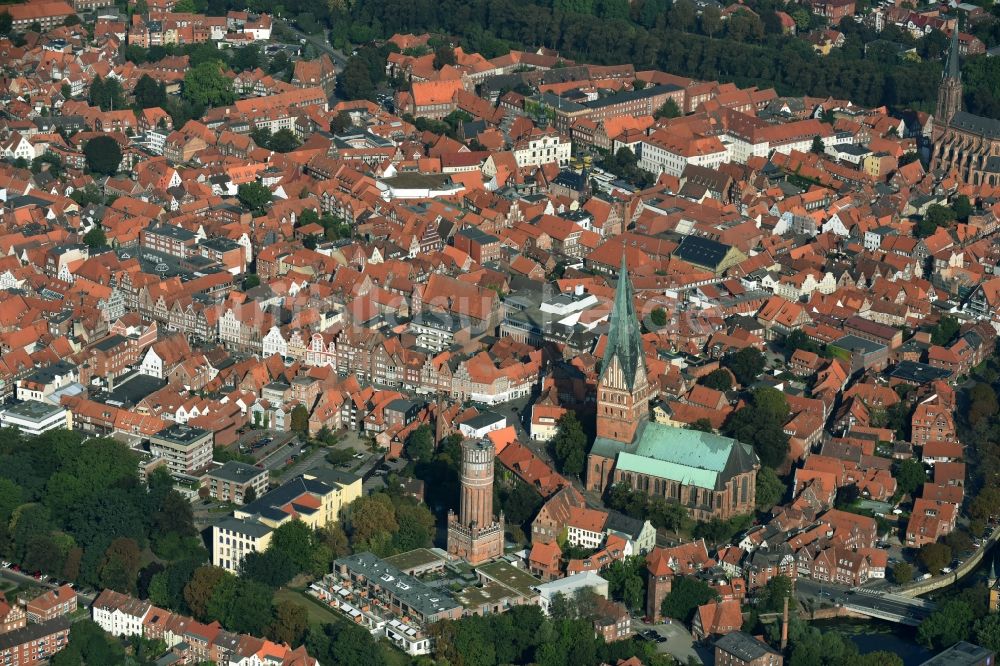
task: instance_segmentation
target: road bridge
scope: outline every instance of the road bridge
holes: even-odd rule
[[[913,626],[917,626],[937,608],[934,603],[924,599],[907,597],[875,590],[859,588],[848,592],[838,598],[837,602],[850,611],[870,617],[891,622]]]

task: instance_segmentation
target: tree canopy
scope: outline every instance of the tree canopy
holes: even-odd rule
[[[722,429],[724,434],[745,443],[751,444],[759,457],[762,464],[768,467],[777,468],[784,463],[789,451],[789,436],[782,430],[789,413],[787,401],[783,393],[772,388],[765,387],[756,389],[751,393],[748,403],[743,407],[730,415]]]
[[[719,599],[719,594],[706,583],[695,578],[686,576],[674,577],[670,593],[664,599],[662,603],[662,613],[666,616],[685,623],[689,623],[698,607],[711,601]]]
[[[123,157],[121,149],[117,141],[110,136],[102,135],[91,139],[84,145],[84,154],[88,169],[92,172],[111,176],[116,174]]]
[[[218,61],[207,61],[194,66],[185,73],[182,94],[185,100],[199,108],[230,105],[236,100],[232,80],[225,75],[222,63]]]
[[[549,447],[560,470],[566,475],[578,475],[582,473],[585,465],[587,437],[575,412],[567,411],[557,420],[557,433],[550,443]]]
[[[196,539],[190,504],[174,491],[169,475],[153,472],[145,485],[138,478],[138,462],[133,451],[113,439],[86,438],[78,432],[52,430],[29,440],[12,430],[0,429],[0,555],[25,567],[84,584],[131,592],[137,591],[142,549],[149,547],[167,562],[187,558],[204,561],[208,555]]]
[[[237,197],[243,205],[247,207],[254,215],[258,216],[262,214],[272,199],[272,194],[268,188],[255,181],[239,185],[237,192]]]
[[[755,348],[747,347],[727,355],[722,360],[722,365],[731,371],[739,384],[743,386],[748,386],[753,383],[765,368],[765,356]]]

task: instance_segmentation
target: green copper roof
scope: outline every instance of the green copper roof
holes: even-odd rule
[[[634,292],[623,255],[612,311],[609,320],[610,327],[607,346],[604,355],[602,374],[607,371],[616,355],[624,373],[627,386],[632,387],[636,378],[638,365],[644,362],[643,357],[641,336],[638,319],[634,305]]]
[[[618,452],[616,469],[647,474],[709,489],[721,489],[727,481],[737,474],[754,469],[758,461],[750,446],[730,438],[710,433],[671,427],[656,423],[648,423],[637,436],[636,443]]]
[[[959,31],[957,27],[952,30],[952,35],[948,57],[946,74],[947,78],[958,80],[960,77],[959,42]]]

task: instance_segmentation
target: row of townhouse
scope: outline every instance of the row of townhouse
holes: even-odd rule
[[[164,642],[171,660],[186,663],[212,662],[221,666],[256,666],[267,663],[276,666],[318,666],[318,661],[308,655],[305,646],[297,648],[244,634],[237,634],[225,631],[217,621],[206,625],[188,617],[156,607],[148,602],[106,589],[101,592],[92,605],[92,619],[104,631],[116,637],[141,637]]]

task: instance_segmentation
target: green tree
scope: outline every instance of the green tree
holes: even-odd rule
[[[751,347],[747,347],[734,353],[726,355],[722,360],[722,365],[731,371],[740,385],[745,386],[752,384],[763,371],[767,361],[761,352]]]
[[[970,215],[974,212],[974,208],[971,203],[968,196],[963,194],[956,197],[952,202],[952,208],[958,220],[967,220]]]
[[[293,409],[291,413],[291,430],[297,433],[303,437],[308,437],[309,427],[309,410],[302,404],[298,404]]]
[[[374,96],[375,89],[369,69],[363,60],[357,56],[353,56],[348,59],[343,73],[337,77],[338,96],[347,100],[367,99]]]
[[[168,101],[165,86],[148,75],[144,73],[137,82],[133,91],[135,99],[136,106],[141,109],[145,109],[157,107],[166,108]]]
[[[702,11],[700,19],[701,31],[708,36],[712,37],[721,31],[722,27],[721,12],[717,6],[713,5],[707,5]]]
[[[54,655],[49,662],[52,666],[80,666],[84,664],[122,664],[127,663],[123,647],[120,642],[108,636],[96,623],[89,619],[84,619],[73,623],[70,629],[69,639],[65,647]]]
[[[347,623],[341,623],[336,625],[324,624],[321,629],[311,628],[306,637],[307,652],[321,663],[337,666],[387,666],[383,653],[369,631],[358,625]]]
[[[341,111],[330,121],[330,129],[331,133],[338,134],[344,133],[352,127],[352,122],[349,113]]]
[[[252,71],[262,66],[264,60],[260,48],[255,44],[250,44],[236,50],[231,63],[233,69],[237,71]]]
[[[967,414],[969,425],[974,427],[982,423],[987,423],[1000,412],[1000,405],[995,391],[989,383],[983,382],[977,382],[969,391],[969,404]]]
[[[815,136],[812,141],[810,151],[815,154],[821,154],[825,151],[825,147],[822,138],[818,136]]]
[[[93,229],[92,229],[83,235],[83,242],[92,250],[103,247],[108,244],[108,238],[104,235],[104,231],[99,224],[95,224]]]
[[[194,571],[189,582],[184,587],[183,596],[187,606],[196,619],[204,621],[208,618],[208,605],[218,587],[227,579],[233,577],[226,570],[219,567],[205,565],[198,568]]]
[[[926,471],[922,462],[914,458],[909,458],[901,461],[897,464],[893,474],[897,482],[897,492],[902,495],[911,495],[916,491],[922,488],[927,479]]]
[[[918,553],[918,559],[923,566],[932,574],[936,575],[951,562],[952,556],[952,551],[950,547],[943,543],[929,543],[921,547]]]
[[[938,204],[932,204],[927,210],[917,227],[917,235],[921,237],[932,235],[937,228],[947,226],[954,222],[956,218],[955,211],[948,207]]]
[[[719,368],[709,373],[703,377],[700,383],[706,387],[721,391],[729,391],[732,387],[732,376],[729,371]]]
[[[218,61],[209,61],[197,65],[186,72],[182,92],[183,98],[197,107],[227,106],[235,101],[235,93],[233,87],[232,79],[225,75],[222,63]]]
[[[294,647],[302,644],[309,626],[307,609],[303,606],[286,600],[275,604],[273,610],[273,618],[267,629],[267,635],[275,641],[288,644]]]
[[[1000,514],[1000,489],[993,486],[988,486],[984,488],[974,497],[969,505],[969,515],[974,519],[986,522],[995,516]]]
[[[454,66],[457,62],[455,52],[453,48],[447,45],[443,45],[436,48],[432,65],[433,65],[434,69],[439,70],[446,66]]]
[[[652,310],[650,314],[650,319],[653,325],[660,327],[666,326],[667,320],[665,309],[657,307]]]
[[[404,552],[418,548],[431,547],[435,530],[435,518],[426,505],[419,503],[408,497],[399,497],[394,499],[395,519],[400,528],[392,535],[391,546],[393,552]]]
[[[11,480],[6,478],[0,477],[0,524],[8,525],[13,514],[17,507],[21,505],[24,498],[24,491],[18,484]]]
[[[317,545],[313,529],[300,520],[296,519],[279,526],[273,533],[268,549],[282,551],[288,555],[297,570],[301,572],[311,571],[313,562],[313,554]]]
[[[940,605],[937,610],[924,620],[918,628],[917,638],[920,643],[936,650],[941,650],[969,637],[976,617],[974,610],[970,605],[958,599],[952,599]]]
[[[756,505],[758,510],[765,511],[769,510],[781,501],[784,496],[786,491],[786,487],[781,481],[774,470],[769,467],[761,467],[757,473],[756,478]]]
[[[109,588],[124,593],[132,593],[135,588],[136,579],[139,570],[141,553],[137,543],[133,539],[120,537],[114,540],[106,551],[100,567],[100,583],[102,587]]]
[[[567,411],[557,422],[557,431],[550,444],[550,448],[557,463],[563,473],[570,475],[579,475],[584,469],[586,454],[586,436],[575,412]]]
[[[696,10],[694,4],[689,0],[675,0],[669,12],[668,18],[670,25],[679,30],[684,31],[690,31],[694,26],[696,15]]]
[[[1000,615],[992,614],[979,618],[974,625],[974,629],[975,643],[992,651],[995,653],[1000,652]]]
[[[654,118],[658,119],[665,118],[676,118],[682,115],[681,110],[673,99],[669,99],[660,106],[660,107],[654,114]]]
[[[87,166],[90,171],[98,174],[115,175],[122,160],[122,151],[117,141],[113,137],[101,135],[91,139],[84,145],[84,154]]]
[[[242,578],[258,582],[273,588],[284,586],[296,576],[300,571],[290,555],[284,550],[269,548],[263,552],[252,552],[246,553],[240,562],[239,573]]]
[[[503,484],[494,484],[495,496],[495,504],[503,510],[507,523],[513,525],[525,525],[536,515],[542,504],[542,498],[532,487],[525,483],[516,483],[511,486],[507,486]]]
[[[785,352],[786,358],[791,358],[795,351],[800,349],[818,354],[820,350],[819,346],[800,329],[795,329],[784,338],[782,345]]]
[[[206,609],[207,621],[217,620],[229,631],[254,635],[262,634],[271,621],[273,594],[271,588],[258,582],[230,576],[221,580],[214,590]]]
[[[434,451],[433,433],[429,424],[422,424],[411,432],[407,438],[405,445],[405,450],[406,454],[411,460],[427,462],[433,457]]]
[[[13,23],[13,19],[8,11],[5,10],[0,13],[0,35],[9,35],[11,31]]]
[[[370,496],[363,496],[352,502],[348,508],[346,524],[346,531],[350,538],[354,551],[370,550],[376,554],[388,552],[392,535],[400,529],[395,516],[395,509],[389,496],[383,493],[377,493]]]
[[[297,148],[301,143],[297,136],[291,131],[287,129],[281,129],[273,134],[267,146],[269,149],[279,153],[287,153]]]
[[[250,210],[253,214],[258,216],[262,214],[272,199],[272,194],[270,190],[258,182],[255,181],[239,185],[237,192],[237,197],[242,204]]]
[[[752,392],[748,404],[730,415],[723,427],[723,433],[742,442],[751,444],[759,457],[762,464],[769,467],[778,468],[784,463],[789,451],[788,435],[784,433],[783,426],[788,416],[788,408],[787,401],[783,393],[769,387],[756,389]]]
[[[943,346],[950,344],[953,339],[957,336],[960,330],[960,325],[957,319],[952,316],[944,315],[932,330],[931,340],[932,344]]]
[[[255,273],[248,273],[244,278],[242,287],[244,291],[247,291],[254,288],[260,286],[261,282],[259,275]]]
[[[892,569],[892,576],[895,583],[901,585],[908,583],[913,579],[914,570],[912,565],[902,561],[895,564]]]
[[[785,599],[790,599],[790,606],[794,606],[793,589],[793,585],[791,579],[783,575],[779,575],[770,579],[759,593],[756,608],[760,613],[770,613],[782,611]]]
[[[674,579],[671,591],[663,600],[661,611],[666,616],[689,624],[698,607],[711,601],[720,599],[718,593],[702,581],[691,577],[681,576]]]
[[[348,537],[341,524],[337,523],[319,529],[316,533],[317,540],[327,549],[332,558],[338,558],[351,554]]]
[[[644,579],[645,561],[642,556],[632,556],[622,560],[615,560],[602,574],[609,582],[609,593],[612,598],[622,602],[631,610],[636,611],[643,608],[645,597],[645,583]]]

